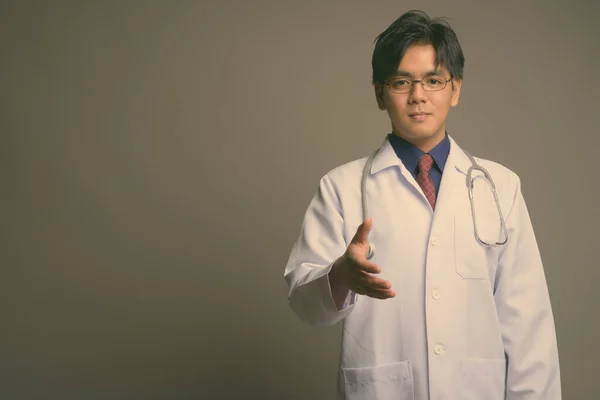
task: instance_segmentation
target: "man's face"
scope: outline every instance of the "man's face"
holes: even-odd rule
[[[375,84],[375,92],[379,108],[388,112],[392,125],[393,133],[427,152],[442,140],[445,133],[447,116],[450,108],[458,104],[461,82],[453,78],[442,90],[429,92],[425,90],[420,82],[415,83],[412,91],[408,93],[395,93],[390,90],[390,85]],[[412,45],[407,50],[398,67],[398,76],[389,77],[389,81],[404,77],[420,80],[434,73],[446,80],[450,78],[448,70],[440,65],[436,71],[435,64],[435,48],[431,45]]]

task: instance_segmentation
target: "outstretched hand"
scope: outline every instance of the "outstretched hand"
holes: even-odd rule
[[[379,278],[375,275],[381,273],[381,268],[367,259],[369,247],[369,242],[368,237],[372,227],[372,222],[371,218],[367,218],[358,228],[345,253],[337,260],[332,269],[332,273],[339,279],[339,283],[356,293],[379,299],[385,299],[394,297],[396,293],[392,290],[390,281]]]

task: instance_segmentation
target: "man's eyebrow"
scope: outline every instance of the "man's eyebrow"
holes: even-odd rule
[[[413,74],[409,72],[401,70],[399,70],[393,75],[396,77],[401,76],[405,76],[409,77],[414,78]],[[425,73],[423,76],[439,75],[443,75],[442,71],[438,69],[434,70],[431,70]]]

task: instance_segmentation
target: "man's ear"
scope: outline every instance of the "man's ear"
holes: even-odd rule
[[[462,80],[454,79],[451,81],[452,85],[452,90],[451,107],[455,107],[458,103],[462,84]]]
[[[383,85],[379,83],[375,83],[374,88],[375,95],[379,110],[386,110],[386,108],[384,98],[384,87]]]

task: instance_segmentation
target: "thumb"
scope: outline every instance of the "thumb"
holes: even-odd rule
[[[368,236],[372,227],[372,220],[371,218],[367,218],[357,229],[357,231],[352,241],[354,243],[358,244],[367,243],[368,241]]]

